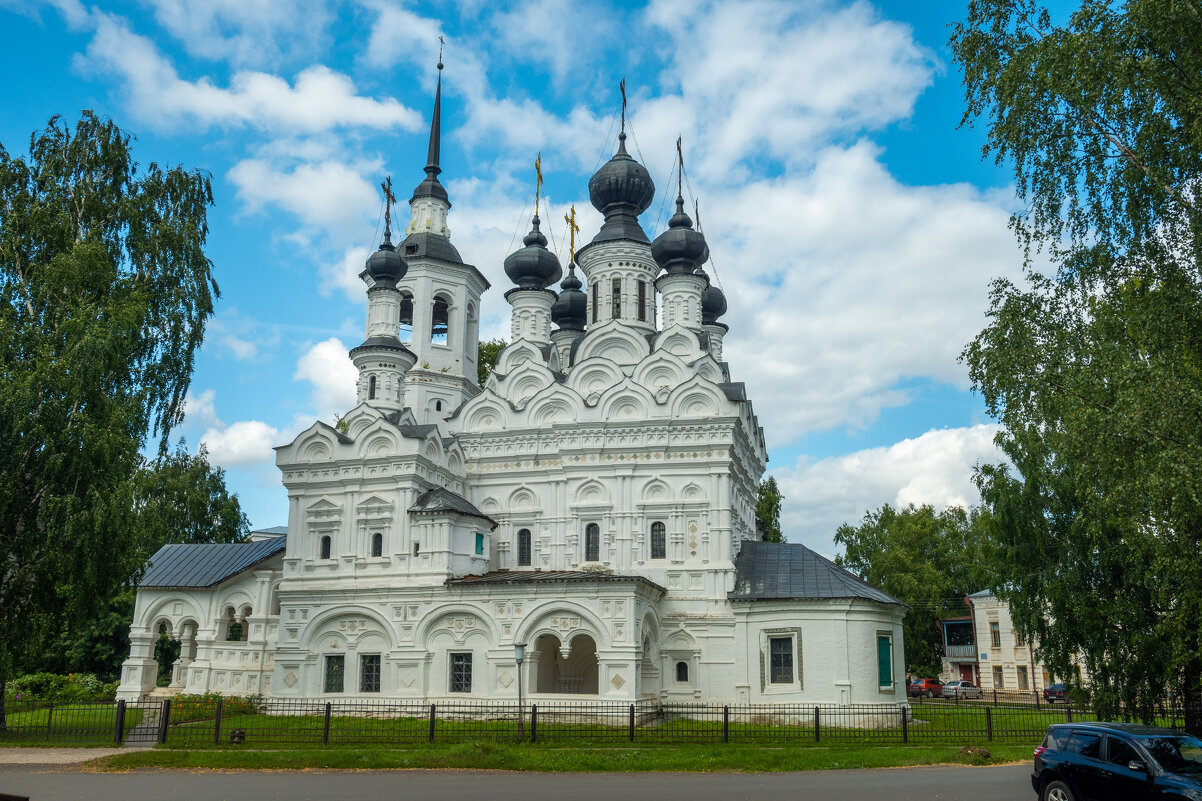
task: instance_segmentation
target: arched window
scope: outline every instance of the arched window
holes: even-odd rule
[[[666,559],[666,528],[664,522],[654,522],[651,527],[650,554],[650,558],[655,559]]]
[[[440,400],[436,400],[435,405],[435,410],[441,412],[442,410],[442,401]]]
[[[598,524],[591,523],[586,526],[585,537],[585,561],[594,562],[600,560],[600,532]]]
[[[382,533],[376,533],[372,535],[371,544],[371,556],[376,557],[382,556]]]
[[[327,560],[331,558],[331,536],[322,536],[320,542],[320,559]]]
[[[371,376],[369,380],[369,400],[374,400],[376,397],[376,376]]]
[[[435,298],[433,303],[431,323],[431,343],[446,344],[448,340],[449,312],[449,301],[441,295]]]
[[[687,663],[683,661],[677,662],[675,667],[676,679],[677,682],[687,683],[689,680],[689,668]]]
[[[531,533],[529,529],[520,529],[517,534],[517,562],[519,566],[531,566]]]
[[[401,296],[399,320],[398,338],[404,343],[409,343],[412,337],[413,319],[413,297],[411,293],[403,291]]]
[[[644,321],[647,319],[647,301],[646,282],[638,279],[637,286],[638,291],[637,310],[638,321]]]

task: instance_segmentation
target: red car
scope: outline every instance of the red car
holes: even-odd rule
[[[914,697],[924,696],[928,698],[942,697],[943,683],[936,679],[913,679],[907,688],[907,697]]]

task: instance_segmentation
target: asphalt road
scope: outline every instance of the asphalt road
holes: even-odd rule
[[[123,801],[143,799],[174,801],[266,801],[285,798],[289,801],[384,801],[388,799],[528,801],[535,797],[579,801],[618,799],[625,801],[763,801],[768,798],[783,801],[931,801],[1034,801],[1028,778],[1030,767],[1026,764],[1000,767],[939,767],[760,774],[615,773],[563,774],[516,773],[495,771],[319,771],[191,772],[156,770],[114,774],[18,767],[0,768],[0,794],[28,795],[32,801]]]

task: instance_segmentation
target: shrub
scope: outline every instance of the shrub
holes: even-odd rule
[[[206,693],[202,694],[181,694],[172,698],[171,723],[182,723],[200,720],[212,719],[215,715],[217,702],[223,701],[223,716],[257,714],[260,697],[224,696],[217,693]]]
[[[5,690],[5,700],[40,700],[62,702],[77,702],[110,701],[114,698],[118,682],[105,683],[93,674],[73,674],[61,675],[43,672],[22,676],[8,681]]]

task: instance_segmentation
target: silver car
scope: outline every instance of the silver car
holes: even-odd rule
[[[982,697],[982,692],[981,688],[968,681],[962,680],[948,683],[943,686],[943,694],[945,698],[951,698],[978,699]]]

